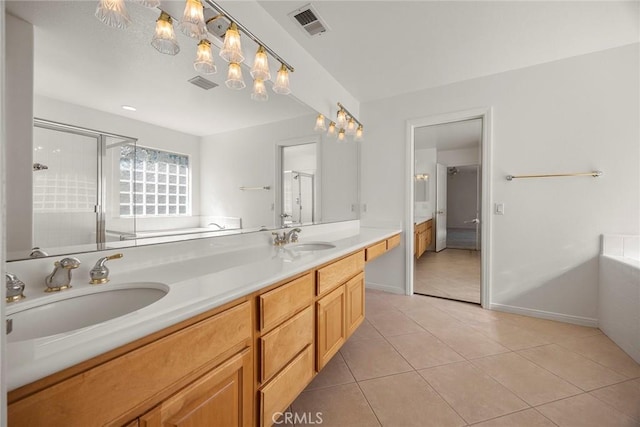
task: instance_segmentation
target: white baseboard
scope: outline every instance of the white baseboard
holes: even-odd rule
[[[388,285],[374,283],[367,281],[364,286],[368,289],[378,290],[391,293],[404,295],[405,293],[404,289]]]
[[[562,322],[591,327],[598,327],[598,319],[545,311],[515,306],[493,303],[491,303],[489,309],[510,313],[529,316],[539,318],[558,321]]]

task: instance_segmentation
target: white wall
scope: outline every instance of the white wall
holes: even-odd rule
[[[7,247],[17,250],[27,250],[31,249],[32,225],[32,143],[33,81],[33,52],[34,38],[32,25],[11,15],[6,15],[6,82],[3,91],[6,104],[11,107],[6,109],[6,141],[5,154],[10,161],[6,162],[4,175],[12,181],[6,188],[7,221],[12,225],[6,229],[6,239]]]
[[[438,162],[447,166],[461,166],[481,164],[481,152],[478,146],[474,148],[470,148],[449,150],[438,150],[437,155]]]
[[[313,133],[314,116],[310,115],[305,117],[208,136],[202,139],[202,154],[201,161],[204,166],[201,175],[201,185],[203,189],[201,201],[203,215],[233,217],[242,217],[244,229],[263,226],[271,227],[281,222],[275,221],[274,213],[276,174],[276,145],[285,141],[295,139],[302,143],[306,136],[308,140],[313,141],[320,138],[321,168],[319,175],[322,183],[321,192],[321,218],[315,220],[330,221],[352,219],[358,218],[351,210],[352,204],[357,204],[357,170],[358,154],[354,144],[339,144],[334,140],[326,140],[325,136]],[[252,187],[271,186],[270,191],[240,191],[241,186]]]
[[[138,138],[138,146],[150,147],[177,153],[189,155],[192,179],[192,217],[154,218],[136,218],[136,226],[138,231],[147,230],[195,227],[199,226],[200,204],[200,137],[183,133],[143,122],[134,119],[108,113],[64,102],[41,96],[35,96],[34,115],[40,118],[130,137]],[[111,222],[112,226],[127,231],[131,228],[129,220],[121,220],[112,217]],[[135,113],[130,114],[135,118]]]
[[[490,106],[493,110],[492,200],[505,203],[506,215],[492,217],[491,303],[537,315],[549,313],[557,318],[592,324],[597,316],[597,291],[599,235],[603,233],[638,234],[640,213],[639,74],[639,44],[626,46],[368,103],[362,105],[363,122],[367,124],[368,140],[362,147],[362,201],[369,206],[362,218],[363,224],[400,223],[405,217],[405,128],[407,119]],[[398,292],[405,287],[404,251],[396,250],[367,266],[367,281]],[[507,174],[548,173],[590,171],[594,169],[605,171],[602,178],[529,179],[509,182],[504,179]]]

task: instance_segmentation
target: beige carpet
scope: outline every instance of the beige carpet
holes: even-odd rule
[[[481,264],[479,251],[455,249],[446,249],[438,253],[428,251],[419,259],[414,262],[414,292],[416,293],[476,303],[480,303]]]

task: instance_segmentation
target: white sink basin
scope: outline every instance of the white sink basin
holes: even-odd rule
[[[166,285],[159,283],[132,283],[121,284],[116,288],[110,288],[106,285],[89,293],[70,295],[66,298],[29,308],[6,316],[8,320],[12,318],[12,332],[7,335],[8,342],[14,342],[49,336],[72,331],[116,318],[143,308],[157,301],[166,295],[169,289]]]
[[[297,251],[318,251],[330,249],[337,247],[331,243],[323,242],[309,242],[307,243],[302,243],[291,245],[290,244],[289,249]]]

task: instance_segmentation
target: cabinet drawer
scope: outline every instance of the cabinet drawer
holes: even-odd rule
[[[400,234],[393,236],[386,240],[387,245],[386,249],[389,250],[394,248],[400,245],[400,243],[401,237],[400,239]]]
[[[427,227],[427,222],[423,222],[415,226],[415,231],[419,233],[425,231]]]
[[[277,288],[264,294],[259,296],[260,317],[260,330],[265,331],[271,329],[290,317],[303,308],[311,304],[313,297],[313,275],[309,273],[303,276]]]
[[[313,313],[313,306],[309,307],[294,317],[275,329],[260,338],[261,366],[260,378],[262,383],[267,381],[290,361],[297,354],[308,345],[313,343],[314,332]]]
[[[249,301],[223,312],[100,365],[11,404],[8,409],[9,425],[22,426],[50,425],[73,426],[104,425],[131,414],[144,402],[148,402],[164,390],[178,382],[191,373],[227,356],[249,344],[252,335],[251,310]]]
[[[364,251],[360,251],[322,268],[317,271],[317,295],[320,295],[333,289],[358,273],[364,269]],[[381,242],[384,244],[386,249],[386,242]]]
[[[261,426],[271,426],[275,420],[274,414],[285,411],[287,408],[312,379],[314,371],[313,366],[313,346],[310,345],[301,353],[259,392],[260,402]]]
[[[163,402],[157,407],[143,415],[139,419],[141,427],[186,426],[200,425],[234,427],[249,427],[253,426],[252,413],[253,388],[252,379],[252,356],[251,349],[247,348],[241,352],[207,373]],[[137,424],[125,427],[139,426]]]
[[[367,262],[385,253],[387,249],[387,244],[386,240],[381,242],[380,242],[366,248],[365,253],[365,258]]]

